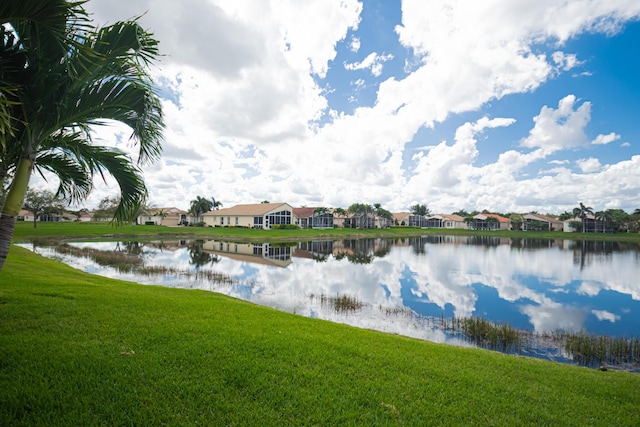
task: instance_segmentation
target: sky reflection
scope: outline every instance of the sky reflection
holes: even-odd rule
[[[189,275],[164,274],[159,276],[143,276],[100,266],[89,259],[57,254],[50,248],[38,247],[36,251],[91,273],[147,284],[214,291],[300,315],[312,317],[434,341],[462,345],[461,341],[447,336],[423,318],[431,316],[482,317],[495,322],[506,322],[517,328],[543,332],[558,330],[579,331],[614,336],[635,337],[640,335],[640,267],[638,246],[629,244],[458,237],[429,237],[407,239],[377,239],[298,243],[287,246],[209,241],[204,242],[174,241],[134,244],[107,242],[71,243],[75,247],[89,247],[109,251],[128,251],[138,254],[147,266],[163,266],[186,271],[216,271],[237,280],[232,284],[219,284]],[[365,305],[356,312],[345,312],[320,303],[320,295],[331,297],[347,295]]]

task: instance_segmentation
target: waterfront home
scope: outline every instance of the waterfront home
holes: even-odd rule
[[[258,204],[239,204],[232,207],[207,212],[202,215],[205,225],[216,227],[235,227],[258,228],[270,229],[275,225],[284,225],[293,224],[293,208],[287,203],[260,203]]]
[[[188,221],[187,212],[174,207],[166,207],[164,208],[154,208],[146,210],[143,214],[138,216],[137,223],[141,225],[159,225],[170,226],[187,225]]]
[[[563,222],[555,218],[544,215],[531,213],[529,214],[523,215],[523,223],[522,228],[524,231],[531,230],[538,231],[542,230],[551,231],[563,231]]]
[[[438,214],[427,217],[427,227],[432,228],[467,228],[467,224],[465,222],[463,217],[459,215],[453,214]]]
[[[510,230],[510,220],[502,216],[496,214],[482,213],[474,216],[472,220],[468,223],[468,227],[475,230]]]
[[[334,228],[334,215],[327,209],[308,207],[303,207],[301,208],[293,208],[294,223],[301,228]]]

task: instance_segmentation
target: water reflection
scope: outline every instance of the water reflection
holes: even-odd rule
[[[58,253],[52,248],[39,248],[46,255],[62,257],[65,262],[94,273],[146,283],[162,284],[168,286],[211,290],[294,313],[440,342],[468,345],[455,334],[447,334],[424,319],[448,317],[479,317],[537,333],[556,331],[579,331],[616,337],[638,337],[640,323],[639,246],[626,243],[531,239],[512,239],[478,236],[426,236],[417,238],[341,240],[275,244],[240,243],[221,241],[181,241],[97,243],[72,243],[73,247],[125,253],[139,258],[146,267],[165,267],[163,274],[148,276],[129,271],[102,267],[93,260]],[[338,310],[328,301],[356,301],[357,310]],[[167,274],[167,266],[174,271],[200,271],[200,276],[185,274]],[[204,271],[213,272],[230,280],[214,282]]]

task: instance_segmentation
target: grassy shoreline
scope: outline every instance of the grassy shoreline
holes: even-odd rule
[[[369,229],[365,230],[340,228],[330,229],[269,230],[228,227],[179,227],[128,225],[117,227],[107,223],[39,223],[36,229],[31,222],[17,222],[13,242],[22,243],[43,238],[76,239],[106,239],[125,238],[138,239],[171,238],[216,239],[235,241],[269,241],[273,242],[284,241],[298,241],[387,237],[388,238],[411,237],[430,235],[482,236],[500,238],[520,238],[554,240],[580,240],[640,243],[640,233],[605,234],[601,233],[530,232],[520,231],[480,231],[460,229],[424,229],[405,227],[394,227],[387,229]]]
[[[0,280],[0,425],[110,425],[117,424],[208,425],[525,425],[633,425],[640,416],[640,374],[610,371],[604,372],[482,350],[447,346],[291,315],[212,293],[139,285],[88,275],[13,245]],[[594,240],[640,242],[640,235],[591,236],[571,233],[491,232],[398,228],[387,230],[265,230],[144,226],[114,227],[108,224],[41,223],[35,230],[31,223],[17,223],[14,242],[26,242],[39,239],[135,239],[206,238],[242,241],[281,241],[375,237],[408,237],[439,234],[515,238]]]
[[[635,425],[640,417],[640,374],[615,371],[604,372],[477,349],[453,347],[292,315],[208,292],[146,286],[92,276],[13,245],[0,279],[0,425],[193,425],[401,425]]]

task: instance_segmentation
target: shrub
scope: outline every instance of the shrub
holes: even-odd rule
[[[299,226],[295,224],[275,224],[270,227],[273,229],[299,229]]]

